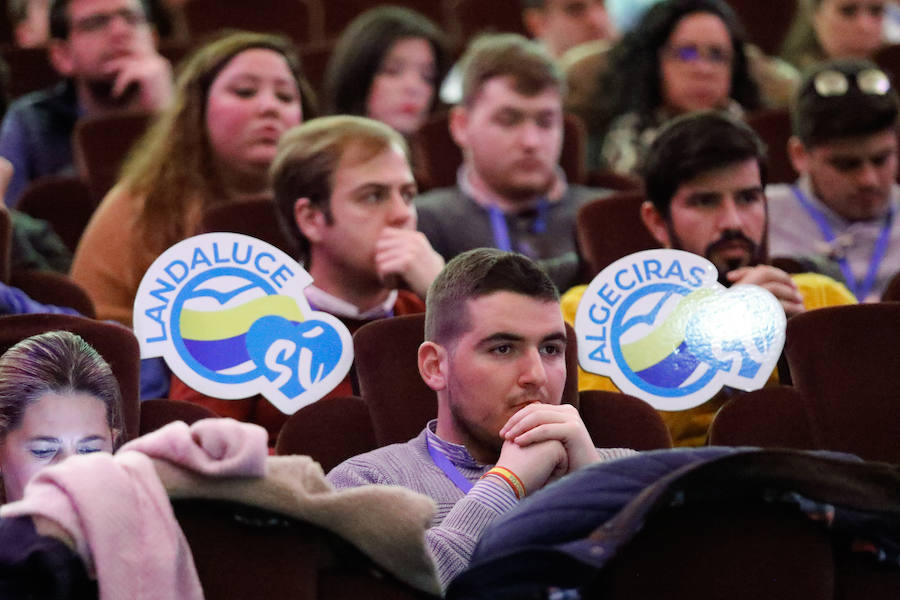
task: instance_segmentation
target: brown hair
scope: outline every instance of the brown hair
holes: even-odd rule
[[[227,193],[214,167],[213,153],[205,126],[205,114],[209,88],[223,68],[237,55],[247,50],[260,48],[272,50],[284,56],[300,92],[304,115],[309,115],[313,109],[310,88],[303,77],[294,47],[286,38],[275,35],[239,31],[225,33],[201,47],[181,64],[176,81],[173,99],[130,153],[121,173],[122,186],[133,196],[143,198],[137,221],[138,229],[144,232],[145,239],[135,241],[160,251],[192,234],[190,227],[206,207],[226,199]]]
[[[333,175],[343,155],[351,145],[362,153],[359,160],[364,161],[393,146],[400,148],[409,160],[409,152],[404,137],[387,125],[369,118],[345,115],[339,115],[314,119],[291,129],[282,136],[270,170],[275,200],[282,227],[301,246],[301,260],[309,260],[309,242],[301,233],[295,222],[294,207],[297,199],[305,197],[324,214],[327,221],[331,222],[329,201],[332,193]]]
[[[475,39],[461,59],[462,85],[462,103],[470,107],[486,82],[496,77],[512,77],[515,91],[526,96],[535,96],[549,87],[556,88],[563,96],[565,91],[564,75],[558,65],[541,45],[517,34],[486,34]]]
[[[512,292],[547,302],[559,302],[559,292],[544,270],[533,261],[523,255],[490,248],[479,248],[462,253],[449,261],[430,286],[426,298],[425,339],[446,346],[451,346],[469,327],[469,318],[466,303],[470,300],[501,291]]]
[[[30,337],[15,344],[0,357],[0,444],[8,433],[20,427],[27,407],[47,393],[63,393],[78,392],[90,395],[104,402],[106,410],[107,423],[113,434],[113,444],[116,448],[123,429],[122,402],[118,382],[107,362],[82,337],[67,331],[52,331]]]
[[[342,32],[328,63],[324,81],[323,104],[328,114],[344,114],[365,115],[367,102],[373,82],[385,58],[396,43],[405,39],[418,38],[425,39],[430,45],[435,61],[435,79],[433,85],[436,91],[450,66],[451,59],[444,33],[428,18],[410,9],[397,6],[381,6],[369,10],[356,17]],[[435,93],[433,106],[439,94]]]

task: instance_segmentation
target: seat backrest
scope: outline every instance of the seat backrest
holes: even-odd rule
[[[418,434],[427,422],[437,416],[437,402],[435,394],[423,381],[418,370],[418,348],[424,338],[424,313],[376,320],[361,327],[353,336],[355,363],[360,393],[368,405],[377,447],[407,441]],[[568,339],[566,354],[567,376],[562,402],[578,406],[577,377],[577,350],[574,331],[566,324]]]
[[[728,446],[754,446],[778,448],[815,449],[817,446],[808,414],[808,401],[796,388],[785,386],[763,388],[735,396],[720,408],[714,418],[709,431],[709,444]]]
[[[493,0],[486,2],[479,0],[449,0],[448,4],[451,18],[450,26],[458,29],[455,36],[463,46],[476,35],[483,32],[504,33],[510,32],[528,36],[523,22],[521,9],[522,5],[520,0]]]
[[[721,504],[668,508],[649,520],[640,531],[604,569],[603,573],[587,597],[614,600],[642,598],[666,598],[670,600],[696,600],[705,599],[754,600],[760,598],[771,600],[830,600],[834,599],[834,565],[831,542],[827,529],[796,511],[789,512],[780,507]]]
[[[131,330],[120,325],[77,316],[53,314],[30,314],[0,317],[0,355],[16,343],[30,336],[50,331],[63,330],[72,332],[80,336],[98,351],[110,366],[119,384],[123,403],[123,416],[125,428],[124,442],[137,436],[139,429],[140,353],[137,339]]]
[[[671,448],[672,444],[670,433],[658,412],[645,401],[630,395],[616,392],[595,390],[584,390],[579,393],[579,411],[596,447],[630,448],[638,451]]]
[[[44,220],[50,223],[53,229],[71,251],[75,251],[79,240],[97,205],[97,201],[86,181],[77,175],[53,175],[39,178],[31,182],[24,190],[17,205],[17,209],[35,218]]]
[[[767,148],[768,164],[767,179],[768,183],[793,183],[798,176],[790,160],[787,149],[787,143],[791,135],[791,124],[790,113],[787,108],[768,108],[754,111],[746,114],[746,121],[756,132],[765,144]]]
[[[771,3],[760,2],[756,0],[727,0],[728,4],[732,6],[747,33],[746,41],[756,45],[767,54],[777,56],[781,52],[784,41],[800,6],[798,0],[781,0]]]
[[[428,173],[429,186],[435,188],[452,186],[456,185],[457,171],[463,160],[462,153],[449,132],[449,118],[447,113],[440,113],[430,118],[422,127],[416,135],[413,147],[423,149],[422,155],[418,157],[423,164],[423,171]],[[585,126],[579,117],[566,113],[564,117],[563,145],[559,163],[570,183],[583,184],[587,181],[586,160],[586,143],[587,135]]]
[[[581,257],[585,266],[587,279],[591,279],[607,266],[618,259],[638,251],[657,248],[659,244],[644,225],[640,217],[640,208],[645,198],[644,194],[640,189],[615,193],[586,203],[579,210],[576,217],[576,239]]]
[[[194,403],[164,399],[151,399],[140,402],[140,423],[139,436],[161,428],[170,422],[181,421],[190,424],[205,418],[216,418],[220,416],[207,407]]]
[[[2,48],[2,58],[9,67],[8,89],[7,94],[13,99],[28,93],[49,87],[60,81],[62,77],[53,67],[49,59],[47,50],[43,47],[25,48],[9,45]]]
[[[298,256],[299,251],[295,242],[283,229],[278,216],[276,206],[271,199],[263,198],[256,198],[230,202],[211,207],[205,210],[201,218],[200,231],[205,232],[228,232],[239,233],[251,236],[266,242],[280,249],[290,256]]]
[[[153,116],[149,113],[135,111],[118,111],[78,119],[73,134],[73,157],[78,171],[87,183],[95,202],[99,202],[118,180],[121,167],[132,148],[148,128]]]
[[[800,314],[788,320],[784,350],[795,385],[810,401],[813,432],[822,438],[818,442],[822,448],[856,453],[866,459],[900,463],[900,383],[900,353],[896,352],[897,334],[900,329],[900,303],[887,302],[824,308]]]
[[[86,318],[96,318],[95,307],[90,297],[84,289],[70,277],[57,272],[33,269],[15,269],[11,272],[10,285],[20,289],[33,299],[44,304],[73,308]]]
[[[386,3],[382,0],[354,0],[353,2],[328,0],[323,0],[322,5],[324,10],[323,31],[326,39],[337,38],[349,23],[362,13],[373,8],[386,4],[408,8],[420,13],[433,21],[440,27],[445,23],[445,17],[443,2],[432,0],[392,0]]]
[[[643,184],[639,177],[632,175],[620,173],[609,169],[598,169],[587,172],[587,185],[594,187],[603,188],[616,191],[636,191],[641,189]]]
[[[251,3],[244,0],[192,0],[185,3],[183,7],[189,30],[194,38],[211,35],[223,29],[241,29],[285,35],[299,45],[319,39],[322,26],[319,1],[303,0],[257,0]]]
[[[399,582],[379,568],[363,553],[338,535],[309,523],[285,517],[275,513],[239,504],[207,500],[177,500],[172,502],[175,515],[189,545],[206,600],[246,600],[264,598],[290,598],[296,600],[338,600],[363,597],[369,600],[403,600],[430,597]]]
[[[327,397],[302,408],[289,417],[280,430],[275,447],[275,452],[279,455],[307,455],[317,461],[326,473],[346,459],[372,450],[377,447],[368,408],[364,400],[355,396]]]
[[[881,301],[900,301],[900,272],[896,273],[888,283],[882,295]]]
[[[354,348],[354,363],[359,385],[359,392],[368,405],[375,439],[377,446],[403,442],[415,436],[429,420],[437,417],[437,403],[435,394],[425,383],[418,372],[417,359],[418,348],[424,338],[424,313],[377,320],[360,327],[353,336]]]

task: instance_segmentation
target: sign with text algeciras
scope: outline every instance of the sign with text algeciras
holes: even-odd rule
[[[271,245],[251,237],[233,233],[208,233],[182,240],[163,253],[146,272],[138,289],[133,312],[134,330],[140,344],[142,358],[163,357],[174,374],[191,387],[208,396],[226,399],[245,398],[260,393],[287,415],[325,396],[345,378],[353,359],[351,335],[343,324],[331,314],[312,310],[302,291],[313,279],[294,259]]]
[[[613,263],[596,276],[582,296],[575,321],[580,366],[586,371],[609,377],[621,391],[643,399],[659,410],[674,411],[684,410],[703,404],[726,385],[743,390],[759,389],[765,384],[777,362],[784,344],[786,320],[783,308],[770,292],[756,285],[737,285],[727,288],[718,283],[716,267],[703,257],[679,250],[649,250],[630,255]]]

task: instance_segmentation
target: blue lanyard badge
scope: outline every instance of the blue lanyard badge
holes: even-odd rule
[[[434,447],[432,440],[428,437],[427,444],[429,453],[435,465],[442,470],[449,479],[465,494],[469,492],[474,484],[467,479],[450,461],[446,456]]]
[[[887,251],[895,208],[891,205],[874,248],[865,277],[861,280],[857,279],[853,274],[846,256],[842,255],[838,257],[837,261],[848,286],[859,301],[864,301],[874,286],[877,273]],[[790,187],[799,203],[815,222],[826,242],[830,244],[834,243],[836,237],[824,214],[816,207],[810,201],[802,191],[796,185]]]
[[[516,251],[525,253],[521,247],[514,250],[511,241],[509,231],[504,213],[496,206],[490,206],[488,209],[494,241],[495,247],[501,250],[509,252]],[[537,208],[537,216],[530,229],[533,234],[540,235],[544,234],[547,229],[547,223],[549,208],[549,204],[546,198],[542,198],[538,201]]]

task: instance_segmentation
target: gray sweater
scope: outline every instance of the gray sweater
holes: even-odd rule
[[[432,421],[419,435],[406,443],[389,445],[347,460],[330,471],[326,479],[337,489],[370,484],[399,485],[431,497],[438,506],[430,528],[426,533],[426,543],[434,558],[441,583],[444,587],[459,573],[467,567],[476,545],[486,527],[517,504],[516,496],[510,488],[496,484],[491,478],[484,480],[479,478],[493,466],[479,464],[463,446],[441,440],[433,431],[436,421]],[[428,451],[428,438],[436,449],[446,455],[451,462],[475,486],[465,495],[434,463]],[[633,454],[633,450],[617,449],[600,449],[601,458],[607,460]]]

